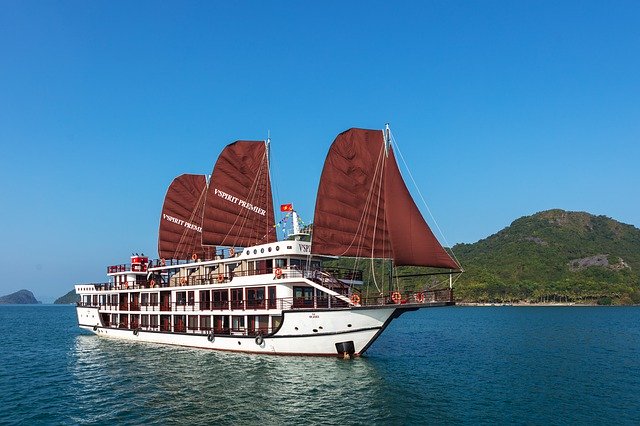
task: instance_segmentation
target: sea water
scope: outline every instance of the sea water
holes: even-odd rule
[[[335,358],[295,357],[237,354],[140,343],[129,343],[97,337],[77,329],[74,306],[0,306],[0,424],[340,424],[455,424],[459,423],[578,424],[604,423],[640,424],[640,307],[457,307],[426,309],[404,314],[390,326],[362,358],[347,360]]]

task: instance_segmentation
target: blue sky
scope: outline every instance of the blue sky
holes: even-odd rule
[[[105,281],[105,265],[126,262],[132,251],[156,255],[159,214],[167,185],[181,173],[209,173],[222,146],[235,140],[272,138],[272,165],[276,203],[292,202],[305,221],[311,221],[323,159],[334,136],[350,127],[381,128],[389,121],[399,147],[448,242],[474,242],[500,230],[519,217],[555,207],[609,216],[626,223],[640,226],[640,100],[640,2],[592,2],[586,1],[242,2],[6,1],[0,14],[0,197],[0,254],[6,265],[0,287],[0,296],[26,287],[40,300],[51,301],[79,283]]]

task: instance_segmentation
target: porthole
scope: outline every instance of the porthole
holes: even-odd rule
[[[320,329],[323,329],[323,327],[321,326],[317,327]]]
[[[280,247],[278,246],[276,246],[276,251],[279,251],[280,249]]]
[[[297,332],[298,328],[299,327],[294,327]]]
[[[316,333],[319,331],[317,329],[313,329],[313,332]]]
[[[238,345],[241,345],[241,343],[242,342],[238,341]]]
[[[268,247],[268,252],[271,252],[272,250],[272,248],[270,247]]]
[[[253,253],[256,254],[257,254],[257,249],[254,249]]]
[[[250,250],[247,250],[246,253],[246,255],[250,255]]]
[[[260,252],[263,253],[264,253],[264,248],[261,248]]]
[[[352,327],[352,324],[348,324],[347,327]]]

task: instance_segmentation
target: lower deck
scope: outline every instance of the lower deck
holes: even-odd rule
[[[396,292],[373,298],[356,295],[350,296],[358,303],[348,303],[342,298],[331,296],[315,288],[294,283],[275,286],[255,286],[242,288],[154,289],[114,291],[110,290],[95,290],[88,294],[82,294],[78,307],[95,308],[99,316],[97,322],[80,324],[116,329],[201,335],[236,335],[241,336],[270,335],[276,332],[282,324],[283,311],[320,311],[343,310],[349,307],[389,307],[410,305],[419,307],[440,306],[454,303],[450,289],[400,293]],[[276,297],[283,293],[291,293],[294,297]]]

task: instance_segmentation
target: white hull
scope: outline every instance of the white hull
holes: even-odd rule
[[[388,307],[356,308],[349,308],[338,310],[305,310],[284,312],[282,325],[277,331],[260,339],[255,336],[239,335],[211,335],[200,333],[185,333],[150,331],[142,329],[133,330],[123,328],[103,327],[99,319],[98,308],[77,307],[79,326],[102,337],[116,338],[132,341],[156,343],[207,349],[241,352],[288,355],[313,355],[336,356],[341,354],[340,344],[353,344],[353,355],[361,355],[386,327],[390,320],[405,311],[417,309],[414,307],[400,307],[393,305]]]

